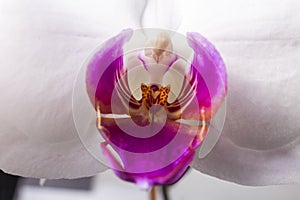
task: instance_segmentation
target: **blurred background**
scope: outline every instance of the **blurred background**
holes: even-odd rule
[[[105,172],[93,177],[70,180],[63,179],[61,180],[47,180],[43,186],[39,186],[40,179],[18,178],[14,176],[9,176],[2,173],[1,176],[0,200],[9,200],[13,198],[8,194],[14,191],[15,180],[17,179],[16,190],[14,200],[84,200],[118,200],[122,199],[139,200],[148,200],[148,192],[144,190],[138,189],[135,185],[121,181],[113,174],[111,170]],[[286,185],[259,187],[253,187],[243,186],[221,180],[202,174],[198,171],[190,170],[181,181],[175,185],[168,188],[168,192],[171,200],[213,200],[226,199],[237,200],[241,199],[246,200],[268,200],[266,199],[279,200],[283,199],[290,200],[298,200],[300,195],[300,185]]]

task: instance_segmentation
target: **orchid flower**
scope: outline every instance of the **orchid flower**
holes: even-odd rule
[[[124,29],[138,26],[139,20],[132,10],[137,8],[121,1],[111,1],[110,5],[97,1],[84,2],[76,1],[31,1],[1,1],[0,5],[1,83],[0,168],[6,172],[27,177],[50,178],[76,178],[94,175],[108,168],[93,157],[80,140],[73,117],[72,108],[72,97],[73,85],[81,68],[95,47]],[[291,0],[284,2],[279,2],[270,9],[270,2],[266,0],[257,2],[232,0],[224,2],[200,1],[202,5],[192,2],[184,4],[182,21],[179,31],[187,30],[199,32],[210,40],[218,49],[226,63],[228,78],[227,107],[226,119],[221,136],[213,150],[204,159],[195,151],[191,166],[199,171],[222,179],[247,185],[261,185],[299,183],[300,175],[299,121],[300,117],[299,74],[299,25],[298,2]],[[96,96],[90,95],[92,105],[97,113],[97,103],[105,103]],[[110,129],[109,122],[101,119],[100,129]],[[116,5],[121,7],[117,20],[110,20],[115,18],[115,12],[107,12],[115,9]],[[186,157],[187,161],[182,163],[182,171],[188,165],[190,157]],[[123,171],[117,166],[112,167],[122,177]],[[120,68],[120,81],[125,79],[123,68]],[[198,121],[205,121],[211,117],[203,115],[199,112],[195,112],[204,117]],[[100,113],[105,113],[103,109],[110,109],[99,104]],[[187,36],[189,41],[198,34]],[[138,180],[130,174],[127,179]],[[96,114],[91,122],[95,127]],[[124,31],[118,38],[123,38],[125,43]],[[177,177],[163,181],[176,181]],[[156,179],[152,184],[163,183]],[[141,123],[137,116],[134,123]],[[145,125],[156,118],[149,118]],[[167,89],[167,85],[155,85]],[[104,130],[101,136],[108,137]],[[197,51],[191,42],[190,47]],[[127,99],[123,103],[125,108]],[[171,84],[170,91],[174,88]]]

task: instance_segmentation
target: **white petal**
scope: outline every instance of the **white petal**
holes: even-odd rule
[[[0,168],[9,173],[25,176],[48,178],[72,178],[93,175],[104,170],[104,166],[93,158],[85,149],[79,140],[72,116],[72,88],[78,71],[91,52],[109,36],[118,32],[123,28],[132,27],[139,22],[134,12],[129,11],[135,7],[116,1],[97,1],[48,1],[28,0],[26,1],[1,1],[0,6],[0,24],[1,28],[0,37],[1,44],[0,55],[0,89],[1,93],[0,106],[1,113],[0,118]]]
[[[179,1],[177,0],[166,0],[162,1],[158,0],[152,0],[150,1],[145,1],[144,8],[143,12],[141,16],[141,27],[148,28],[160,28],[164,29],[177,30],[181,24],[181,20],[182,18],[179,7]]]
[[[221,8],[215,7],[218,17],[210,19],[218,30],[213,28],[212,24],[202,27],[222,54],[228,69],[228,87],[227,114],[225,124],[221,138],[210,154],[202,160],[197,158],[192,166],[203,172],[223,179],[249,185],[261,185],[291,183],[300,183],[300,100],[300,31],[299,27],[300,21],[300,15],[298,11],[300,4],[296,1],[284,1],[261,1],[257,2],[233,1]],[[207,21],[211,14],[204,14],[197,17]],[[212,8],[208,5],[207,9]]]

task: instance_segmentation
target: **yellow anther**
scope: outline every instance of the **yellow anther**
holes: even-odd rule
[[[149,86],[145,84],[142,83],[141,85],[142,97],[143,102],[148,109],[153,105],[158,104],[164,106],[166,105],[168,97],[168,95],[170,91],[170,85],[165,86],[167,87],[162,87],[164,86],[154,84]]]

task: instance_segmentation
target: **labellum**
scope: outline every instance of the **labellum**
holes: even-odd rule
[[[86,89],[90,100],[96,112],[96,119],[95,124],[103,140],[98,143],[98,151],[102,153],[101,161],[106,163],[121,179],[135,183],[144,188],[150,187],[154,185],[171,184],[177,181],[184,173],[193,159],[196,150],[202,143],[208,133],[210,121],[222,103],[226,94],[226,72],[224,63],[213,45],[198,33],[188,33],[186,37],[168,30],[152,29],[132,30],[128,29],[123,31],[103,44],[92,56],[87,64],[86,73]],[[98,155],[94,148],[91,153]]]

